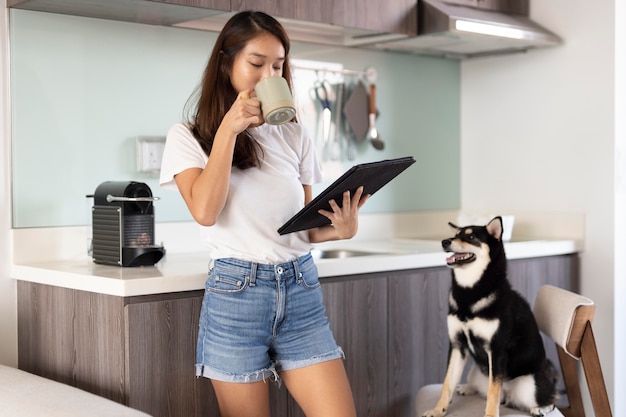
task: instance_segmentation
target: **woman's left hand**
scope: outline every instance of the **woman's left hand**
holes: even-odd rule
[[[320,209],[318,212],[329,219],[336,234],[335,238],[338,240],[343,239],[349,239],[356,235],[358,228],[358,211],[371,195],[363,195],[363,186],[360,186],[351,197],[349,191],[343,192],[343,199],[341,208],[333,199],[329,201],[332,211]]]

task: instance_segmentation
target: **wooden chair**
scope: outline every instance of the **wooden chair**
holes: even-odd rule
[[[591,324],[596,306],[592,300],[567,290],[546,285],[539,288],[534,307],[534,314],[541,331],[555,342],[562,371],[562,377],[567,394],[568,406],[560,406],[546,416],[585,417],[578,375],[578,362],[580,361],[585,374],[595,417],[612,417],[611,410]],[[463,417],[484,416],[485,399],[478,395],[468,396],[460,396],[455,393],[445,417]],[[422,387],[418,392],[416,399],[415,416],[421,416],[425,410],[432,409],[440,397],[441,384],[433,384]],[[510,408],[500,405],[500,416],[519,417],[528,417],[529,413]]]

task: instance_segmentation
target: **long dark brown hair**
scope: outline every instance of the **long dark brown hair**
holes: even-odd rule
[[[238,53],[242,51],[249,41],[264,33],[272,34],[281,42],[285,51],[285,59],[283,67],[283,76],[291,89],[291,75],[289,59],[290,41],[283,27],[276,19],[262,12],[246,11],[237,14],[230,18],[218,36],[202,78],[201,84],[197,86],[184,108],[193,134],[206,154],[210,155],[215,135],[223,118],[236,99],[238,92],[234,89],[230,80],[230,76],[234,61]],[[238,135],[235,146],[233,160],[233,165],[241,169],[245,169],[260,165],[261,157],[261,150],[248,132],[245,130]]]

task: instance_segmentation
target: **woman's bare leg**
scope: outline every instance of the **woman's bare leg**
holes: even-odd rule
[[[270,417],[269,391],[269,384],[272,381],[262,381],[251,383],[235,383],[211,380],[217,398],[221,417]]]
[[[292,396],[302,409],[307,417],[357,417],[352,393],[342,359],[337,359],[298,369],[281,372],[281,378]]]

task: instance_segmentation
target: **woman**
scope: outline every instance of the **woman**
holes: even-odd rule
[[[168,132],[160,179],[162,186],[178,189],[195,221],[201,225],[211,262],[201,314],[198,338],[196,373],[211,379],[222,417],[270,416],[268,378],[281,380],[308,417],[348,417],[357,415],[342,359],[343,353],[335,342],[325,315],[317,272],[309,251],[313,242],[353,238],[358,228],[358,210],[368,198],[360,188],[352,196],[346,191],[340,208],[335,201],[329,202],[333,211],[320,211],[333,225],[281,236],[276,229],[312,199],[311,184],[321,181],[321,172],[311,139],[296,121],[277,126],[265,124],[253,87],[261,80],[274,75],[283,76],[291,87],[288,38],[280,23],[264,13],[247,11],[232,16],[219,35],[204,73],[194,109],[188,123],[175,125]]]

